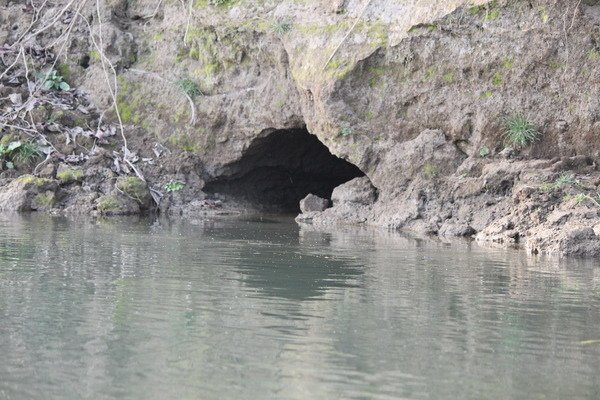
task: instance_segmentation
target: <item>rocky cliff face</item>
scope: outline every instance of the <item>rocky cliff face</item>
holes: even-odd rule
[[[260,207],[289,209],[309,192],[330,198],[335,187],[357,177],[356,182],[340,189],[332,208],[302,216],[301,220],[315,224],[357,222],[445,235],[469,235],[506,244],[524,243],[534,252],[596,254],[599,229],[596,161],[600,153],[600,5],[595,1],[516,0],[482,1],[363,0],[279,1],[213,0],[167,1],[85,1],[40,9],[5,0],[0,15],[4,28],[0,37],[14,51],[19,45],[52,47],[72,84],[85,91],[99,111],[91,124],[122,119],[129,149],[140,156],[133,160],[99,150],[92,158],[110,173],[134,172],[146,179],[161,210],[185,214],[214,207]],[[538,133],[536,140],[519,147],[505,139],[506,123],[517,115]],[[78,182],[92,200],[74,201],[98,210],[98,200],[88,192],[111,196],[111,177],[103,180],[90,173],[91,185],[84,178]],[[183,190],[166,193],[163,186],[174,180],[187,184]],[[116,82],[119,116],[110,108]],[[585,243],[576,249],[564,243]],[[65,154],[75,151],[68,147],[58,149]]]

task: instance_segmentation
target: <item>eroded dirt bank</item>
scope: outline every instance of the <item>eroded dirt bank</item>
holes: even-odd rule
[[[297,211],[298,201],[310,193],[320,196],[297,220],[316,225],[344,223],[367,224],[448,236],[468,236],[505,245],[523,245],[532,252],[600,256],[599,173],[596,163],[600,154],[600,6],[597,1],[509,0],[488,2],[453,0],[438,2],[406,1],[224,1],[74,0],[69,2],[0,0],[0,74],[1,140],[0,209],[95,214],[125,214],[158,211],[173,215],[238,212],[242,210]],[[535,132],[531,139],[519,142],[506,138],[507,124],[521,118],[520,130]]]

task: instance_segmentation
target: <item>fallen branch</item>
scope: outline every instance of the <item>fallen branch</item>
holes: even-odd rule
[[[187,42],[188,34],[191,21],[193,0],[189,0],[188,4],[189,4],[188,10],[186,11],[187,15],[186,22],[186,26],[184,34],[184,44],[188,43]],[[186,4],[185,6],[184,0],[180,0],[181,4],[185,11],[186,8]]]
[[[95,49],[99,53],[105,80],[107,85],[112,102],[111,108],[114,108],[119,124],[120,133],[124,143],[124,148],[128,148],[122,119],[118,105],[117,97],[118,95],[118,85],[116,69],[103,51],[102,28],[99,0],[96,0],[96,8],[99,21],[98,20],[99,28],[99,43],[95,40],[92,28],[88,20],[82,16],[88,27],[90,34],[90,39]],[[110,68],[113,75],[112,83],[108,72],[107,65]]]
[[[45,31],[53,26],[58,22],[60,18],[71,6],[77,0],[70,0],[68,4],[58,13],[50,23],[46,25],[34,32],[28,35],[25,41],[27,41]],[[14,45],[20,42],[21,38],[19,40],[12,44]],[[88,0],[84,0],[84,2],[86,1]]]
[[[43,9],[47,3],[48,1],[49,0],[44,0],[39,9],[34,9],[36,10],[30,24],[26,29],[13,44],[18,44],[33,27],[38,20],[39,20],[40,14]],[[33,2],[32,5],[33,7]]]
[[[123,159],[132,169],[135,173],[138,178],[145,182],[146,182],[146,180],[142,173],[134,166],[134,164],[125,157]]]
[[[23,47],[21,46],[19,50],[19,53],[15,59],[15,61],[4,70],[0,75],[0,80],[16,65],[19,59],[19,57],[21,53],[22,50],[23,52]]]
[[[0,127],[3,127],[10,128],[23,131],[29,133],[33,133],[37,134],[38,132],[37,130],[23,127],[21,126],[9,124],[2,122],[0,122]]]
[[[45,159],[43,161],[36,165],[36,166],[33,171],[33,174],[36,175],[38,171],[38,168],[45,164],[50,160],[52,159],[52,158],[51,154],[47,154]]]
[[[163,1],[164,0],[159,0],[157,4],[156,8],[155,8],[153,13],[146,16],[143,16],[140,18],[145,19],[151,19],[155,17],[156,16]]]

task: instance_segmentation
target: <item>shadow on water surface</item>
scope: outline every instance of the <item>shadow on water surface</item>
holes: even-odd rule
[[[235,221],[206,222],[203,226],[203,234],[225,242],[228,249],[228,260],[239,275],[239,279],[248,290],[255,292],[251,295],[278,297],[298,301],[322,298],[327,290],[333,288],[355,287],[359,284],[363,269],[354,257],[330,257],[326,253],[310,251],[311,247],[300,234],[300,228],[288,218],[277,218],[245,217]],[[316,246],[320,249],[323,245],[323,241]]]

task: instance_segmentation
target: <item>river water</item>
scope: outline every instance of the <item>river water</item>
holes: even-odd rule
[[[482,248],[470,243],[447,243],[350,228],[321,232],[301,229],[289,219],[267,218],[173,222],[131,219],[90,221],[31,215],[0,217],[0,399],[600,399],[600,263],[593,261],[534,259],[519,251]]]

